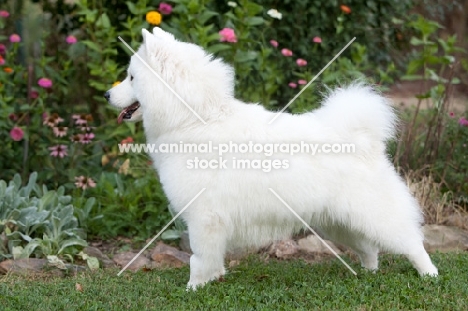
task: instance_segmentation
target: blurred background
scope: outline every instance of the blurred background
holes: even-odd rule
[[[40,238],[48,216],[41,216],[41,202],[50,202],[50,215],[57,215],[67,206],[73,206],[69,213],[77,220],[68,224],[81,239],[129,236],[144,240],[159,230],[171,217],[166,199],[147,154],[119,154],[118,143],[145,142],[141,124],[116,125],[117,112],[104,101],[103,93],[124,78],[130,53],[116,37],[120,36],[136,49],[141,43],[141,28],[162,27],[180,39],[198,44],[236,68],[236,97],[248,102],[261,102],[267,109],[279,110],[355,36],[357,40],[321,75],[288,110],[293,113],[302,113],[318,107],[326,88],[361,79],[374,84],[392,99],[402,119],[399,139],[389,144],[389,155],[425,210],[426,222],[468,227],[468,190],[467,49],[468,1],[418,0],[361,1],[357,0],[332,1],[306,0],[224,1],[180,0],[163,2],[150,0],[119,1],[115,0],[1,0],[0,5],[0,178],[0,197],[14,196],[19,202],[1,205],[2,219],[19,219],[25,201],[36,207],[37,226],[4,222],[0,227],[4,237],[3,257],[11,256],[13,247],[26,247],[27,242],[19,233],[12,238],[14,230]],[[180,223],[164,237],[178,239],[185,226]],[[45,244],[29,252],[47,252]],[[46,188],[55,191],[48,199]]]

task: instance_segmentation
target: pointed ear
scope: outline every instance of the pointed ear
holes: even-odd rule
[[[150,32],[143,28],[142,31],[143,42],[146,46],[149,43],[150,37],[154,36],[150,33]]]
[[[153,33],[155,37],[162,39],[169,40],[174,40],[174,36],[170,33],[165,31],[158,27],[154,27],[153,29]]]
[[[145,29],[142,29],[143,42],[144,46],[145,49],[149,56],[150,55],[151,55],[154,50],[155,50],[157,42],[155,36]]]

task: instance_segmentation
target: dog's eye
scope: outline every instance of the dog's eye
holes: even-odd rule
[[[134,79],[133,75],[130,75],[130,80],[133,81],[133,77]]]

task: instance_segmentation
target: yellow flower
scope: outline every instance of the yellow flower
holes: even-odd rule
[[[162,16],[159,12],[155,11],[151,11],[146,14],[146,21],[150,24],[154,25],[158,25],[160,24],[162,20]]]
[[[120,84],[122,82],[119,81],[117,81],[113,83],[112,86],[113,87],[114,87]]]

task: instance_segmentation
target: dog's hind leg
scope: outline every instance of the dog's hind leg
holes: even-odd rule
[[[370,245],[366,245],[368,246],[357,249],[359,248],[352,248],[357,254],[359,257],[361,262],[361,266],[366,269],[372,271],[376,271],[378,268],[378,248]]]
[[[414,245],[408,245],[408,250],[406,256],[421,276],[438,276],[438,269],[434,265],[431,260],[423,245],[422,241],[418,243],[414,243]]]
[[[362,267],[368,270],[374,271],[378,269],[378,254],[379,250],[378,247],[361,234],[353,231],[347,228],[339,226],[332,226],[334,227],[322,228],[322,229],[326,234],[327,237],[334,241],[349,247],[357,254],[361,262]]]
[[[197,286],[202,286],[208,282],[216,279],[225,274],[224,261],[224,257],[226,250],[226,229],[219,217],[214,213],[207,213],[204,215],[200,215],[196,222],[187,222],[191,247],[193,254],[190,259],[190,279],[187,285],[188,289],[195,290]]]

